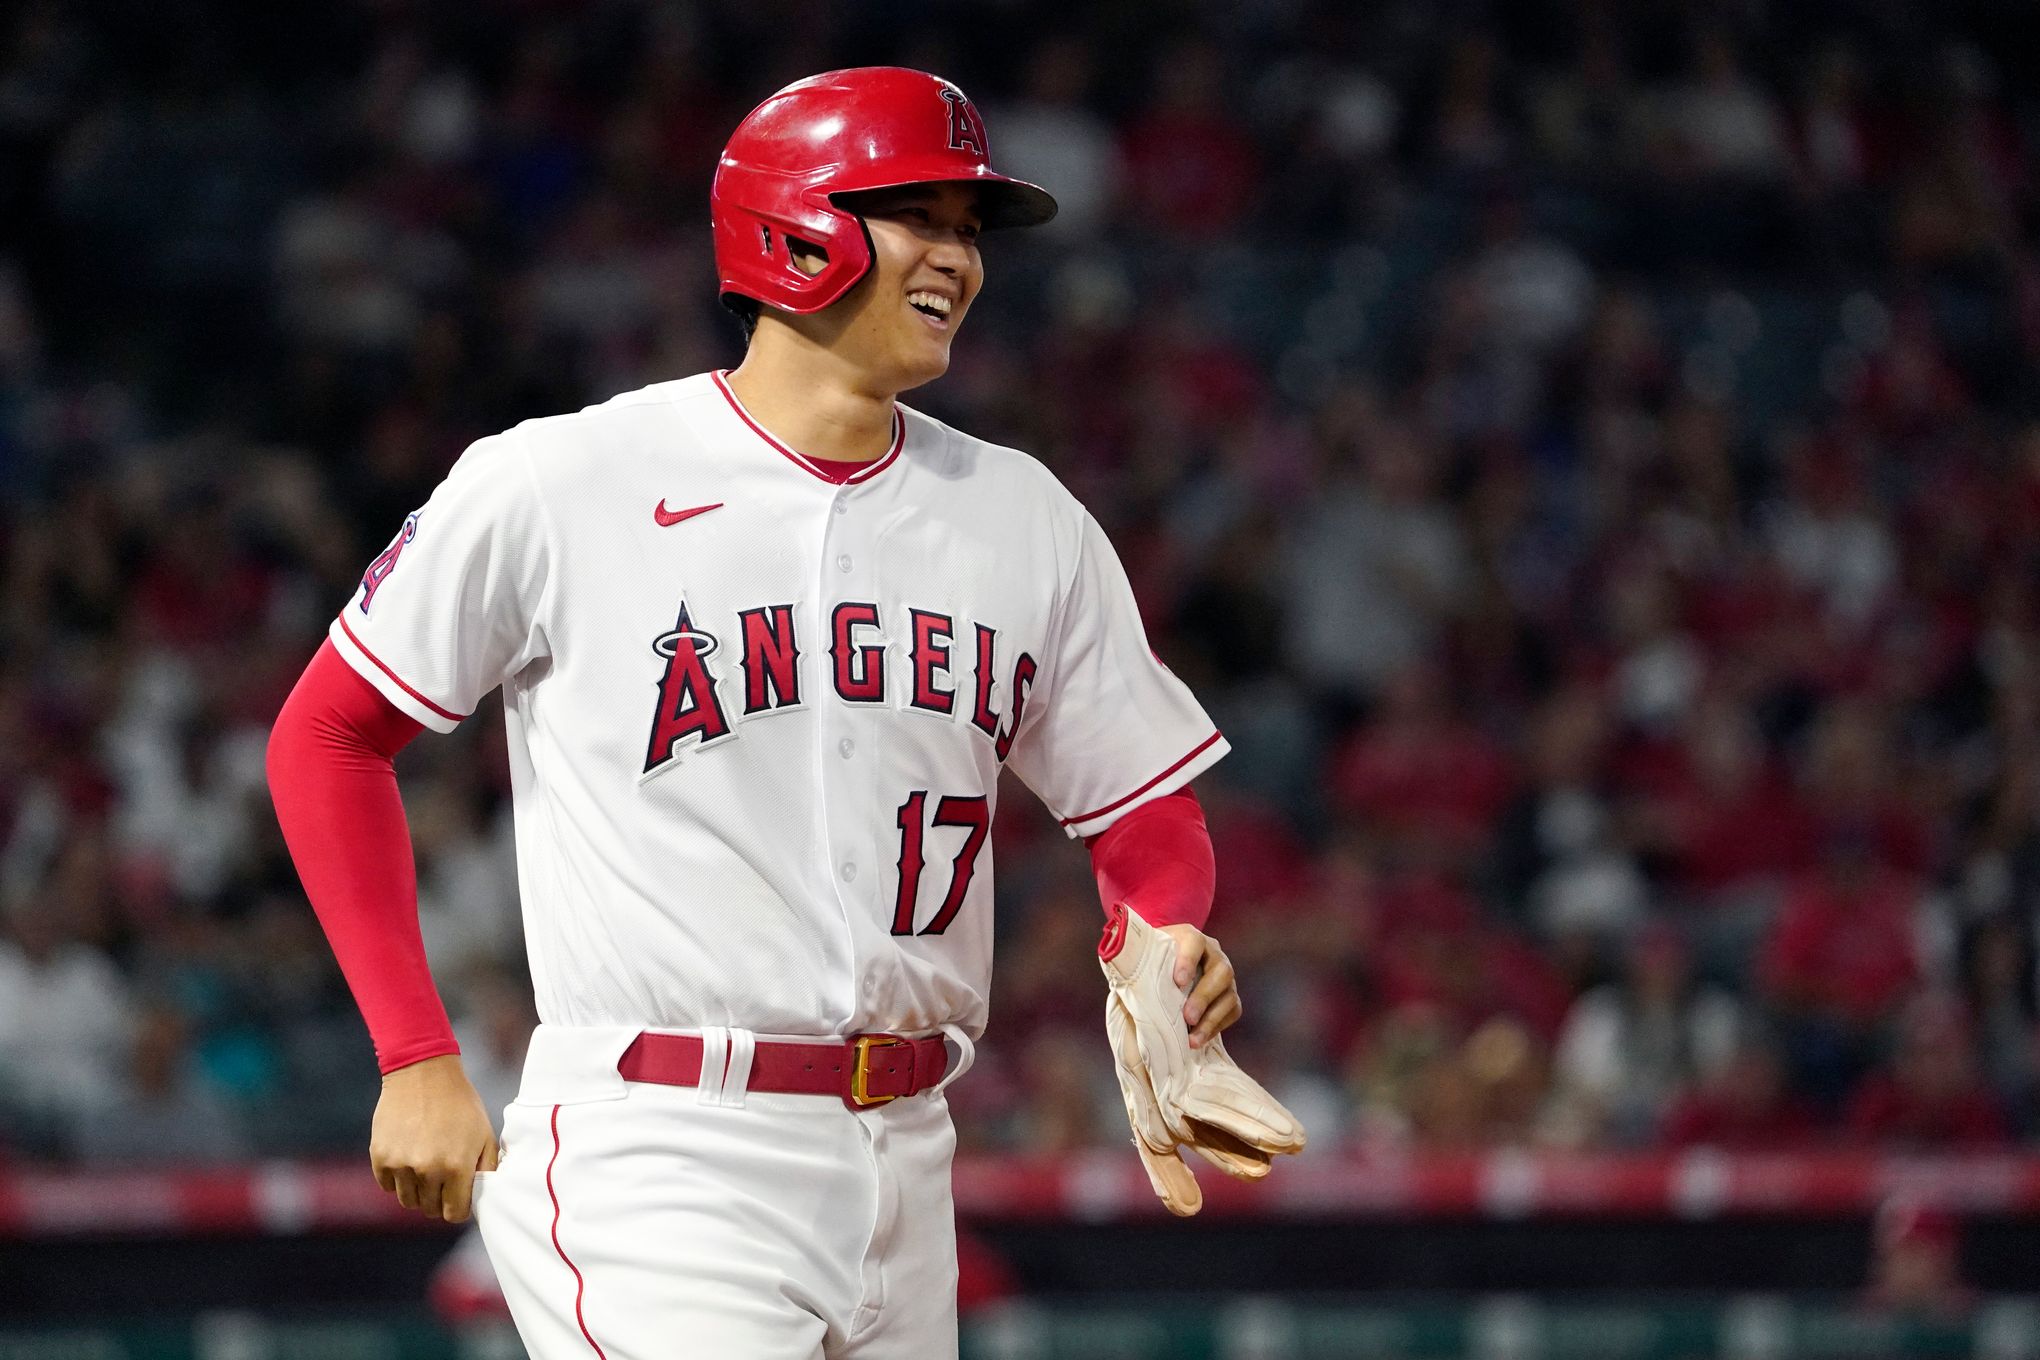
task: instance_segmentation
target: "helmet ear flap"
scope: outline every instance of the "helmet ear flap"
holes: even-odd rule
[[[756,198],[779,197],[777,204],[723,208],[714,218],[718,266],[724,277],[723,293],[750,297],[767,306],[798,314],[814,313],[832,304],[860,280],[875,258],[868,230],[861,218],[829,202],[824,196],[795,192],[776,195],[757,193]],[[819,268],[803,268],[795,254],[809,250],[821,257]]]

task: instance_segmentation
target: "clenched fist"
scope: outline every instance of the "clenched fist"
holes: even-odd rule
[[[497,1168],[499,1147],[490,1116],[456,1055],[427,1059],[385,1074],[372,1125],[369,1154],[376,1181],[405,1207],[456,1224],[470,1216],[474,1175]]]

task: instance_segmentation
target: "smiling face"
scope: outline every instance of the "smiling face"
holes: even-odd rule
[[[865,219],[873,250],[873,266],[839,302],[816,315],[787,319],[814,339],[867,373],[874,384],[892,392],[908,390],[941,376],[948,368],[950,344],[982,282],[983,270],[977,243],[981,225],[976,192],[967,185],[941,182],[843,195],[840,205]]]

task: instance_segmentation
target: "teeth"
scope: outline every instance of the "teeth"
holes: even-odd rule
[[[926,308],[946,318],[951,313],[953,304],[951,299],[943,295],[925,291],[917,291],[908,295],[907,301],[912,305]]]

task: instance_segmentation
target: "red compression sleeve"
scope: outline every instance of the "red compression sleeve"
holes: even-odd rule
[[[1202,810],[1189,787],[1142,805],[1087,842],[1102,903],[1108,913],[1116,903],[1125,903],[1151,925],[1190,924],[1202,929],[1209,917],[1215,892],[1215,858]]]
[[[273,726],[267,750],[267,776],[276,811],[295,865],[373,1040],[380,1069],[385,1073],[419,1061],[460,1051],[428,968],[419,922],[413,852],[392,759],[422,728],[354,671],[328,641],[321,647],[297,683]]]

